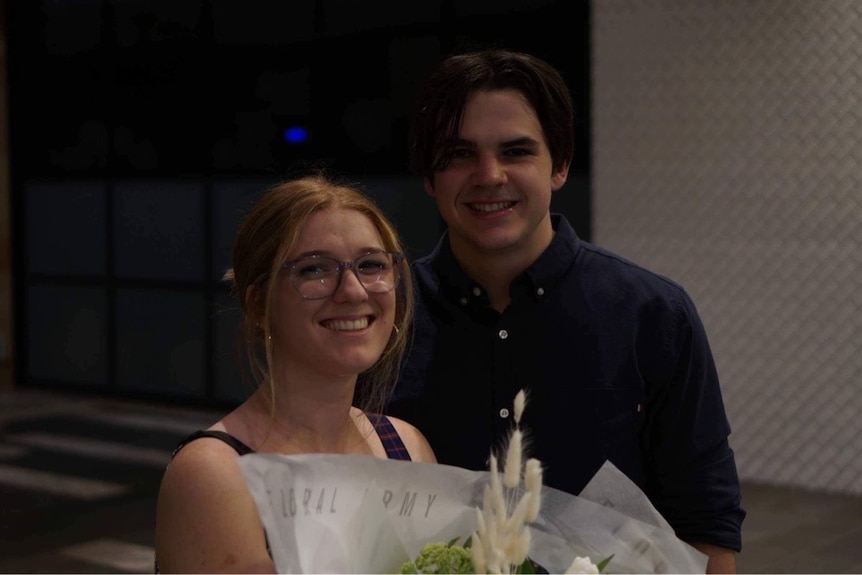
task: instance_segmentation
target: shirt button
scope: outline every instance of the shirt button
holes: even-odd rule
[[[468,299],[465,297],[463,297],[459,300],[462,305],[466,305],[468,303]]]
[[[498,332],[498,334],[499,338],[503,340],[507,339],[508,338],[508,334],[507,330],[503,329]]]
[[[500,417],[505,419],[506,418],[509,416],[509,410],[506,408],[501,408],[499,412]]]
[[[542,296],[545,292],[545,290],[541,287],[539,287],[536,291],[537,295]]]
[[[479,296],[481,295],[481,289],[478,287],[474,287],[472,291],[473,295],[478,297]]]

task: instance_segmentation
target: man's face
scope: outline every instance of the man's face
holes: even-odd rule
[[[435,173],[433,182],[425,180],[425,189],[436,201],[440,214],[448,225],[453,253],[465,264],[493,256],[502,255],[512,258],[512,264],[526,267],[536,259],[549,244],[553,235],[549,212],[552,193],[565,183],[568,167],[555,171],[539,120],[525,98],[515,90],[478,91],[468,98],[458,138],[445,149],[444,155],[451,159],[445,168]]]

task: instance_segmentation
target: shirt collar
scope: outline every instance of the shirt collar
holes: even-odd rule
[[[546,298],[559,283],[573,262],[581,243],[574,230],[563,215],[551,213],[551,221],[555,232],[551,243],[535,262],[514,280],[510,289],[513,300],[528,294],[536,300]],[[484,289],[466,274],[456,260],[450,246],[448,231],[445,231],[431,257],[432,265],[439,279],[441,293],[446,297],[463,305],[471,302],[476,304],[488,302]]]

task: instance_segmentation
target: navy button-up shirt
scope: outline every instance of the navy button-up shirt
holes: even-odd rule
[[[432,253],[413,263],[418,301],[414,339],[388,412],[412,422],[425,434],[441,463],[486,470],[490,449],[501,447],[513,424],[510,413],[515,394],[524,387],[529,396],[522,422],[528,436],[528,455],[543,461],[545,484],[577,495],[607,459],[639,485],[683,540],[709,543],[737,550],[741,548],[740,528],[745,513],[740,506],[740,490],[733,453],[728,443],[730,430],[707,337],[692,300],[678,284],[579,239],[564,217],[554,214],[555,239],[539,259],[510,285],[511,304],[501,314],[491,307],[484,289],[465,274],[452,254],[446,233]]]

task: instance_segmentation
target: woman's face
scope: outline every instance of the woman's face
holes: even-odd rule
[[[334,262],[351,262],[370,252],[380,252],[385,250],[381,237],[371,220],[358,211],[345,209],[331,209],[311,215],[303,229],[297,244],[287,256],[287,262],[296,262],[292,269],[284,269],[278,274],[272,320],[272,333],[275,357],[280,367],[338,377],[356,375],[370,368],[379,358],[392,334],[396,307],[396,289],[382,293],[369,293],[349,266],[341,266],[340,279],[337,273],[320,282],[320,274],[325,270],[332,270]],[[386,261],[378,255],[362,261],[360,273],[373,290],[377,265]],[[320,297],[328,289],[320,288],[325,283],[335,286],[331,294]],[[307,295],[318,299],[305,299],[296,287],[300,285]]]

